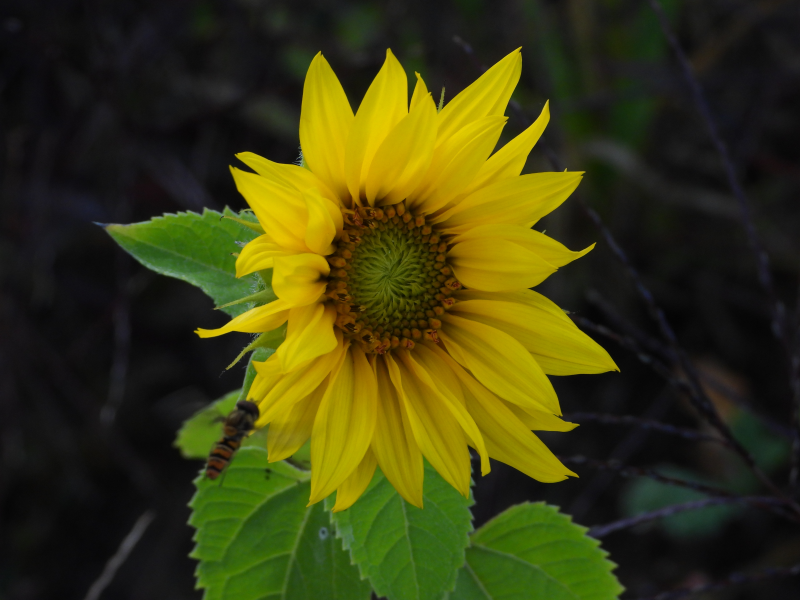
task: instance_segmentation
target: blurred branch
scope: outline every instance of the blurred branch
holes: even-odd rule
[[[766,497],[718,497],[696,500],[672,505],[606,524],[591,527],[587,533],[590,537],[600,538],[613,532],[623,529],[636,526],[643,523],[664,518],[684,512],[703,509],[707,507],[738,503],[755,504],[781,503],[772,496]]]
[[[586,155],[614,168],[631,181],[638,187],[652,197],[670,205],[702,212],[717,217],[732,219],[738,218],[738,209],[732,197],[702,187],[675,183],[669,178],[663,177],[643,161],[633,152],[621,144],[609,139],[597,139],[587,142],[581,147]]]
[[[108,560],[103,571],[98,579],[92,584],[85,597],[84,600],[98,600],[104,590],[112,581],[117,571],[127,559],[149,526],[155,516],[152,511],[146,511],[137,520],[131,530],[122,541],[115,554]]]
[[[777,295],[770,270],[769,259],[756,229],[748,199],[736,175],[734,166],[727,147],[720,134],[708,102],[689,61],[674,33],[659,0],[647,0],[659,21],[661,28],[679,63],[683,77],[691,93],[693,101],[705,124],[712,141],[721,159],[728,183],[739,205],[740,217],[750,247],[756,259],[758,279],[767,296],[771,308],[772,318],[772,332],[783,346],[789,363],[789,377],[792,396],[792,424],[794,431],[790,484],[796,488],[800,471],[800,358],[797,351],[795,339],[798,335],[790,325],[785,307]]]
[[[645,477],[666,485],[688,489],[713,497],[719,497],[739,499],[743,497],[723,489],[691,481],[666,476],[652,469],[637,467],[627,466],[616,460],[602,460],[592,459],[579,455],[569,457],[557,456],[566,465],[584,466],[603,471],[610,471],[626,478]],[[789,508],[793,510],[792,501],[784,498],[773,498],[769,503],[747,502],[753,506],[763,509],[800,524],[800,518]]]
[[[719,437],[688,429],[667,424],[656,420],[627,415],[618,416],[594,413],[579,412],[562,415],[565,420],[575,422],[587,421],[615,425],[633,425],[637,427],[680,437],[692,441],[717,443],[730,447],[729,442]]]
[[[593,476],[577,497],[573,500],[568,509],[575,519],[581,520],[583,516],[592,506],[613,481],[613,473],[606,471],[601,471]],[[629,431],[615,446],[609,456],[609,460],[619,464],[629,462],[646,441],[649,435],[649,430],[642,428]],[[662,420],[672,404],[672,399],[666,388],[653,399],[645,412],[643,416],[649,420]]]
[[[733,573],[721,581],[661,593],[655,596],[641,597],[635,600],[677,600],[687,596],[722,590],[737,585],[759,582],[768,579],[794,576],[800,574],[800,564],[789,567],[769,567],[753,573]]]
[[[630,335],[621,334],[603,325],[599,324],[572,312],[569,317],[583,329],[603,336],[613,341],[636,355],[640,362],[650,366],[672,386],[681,393],[688,393],[689,387],[688,382],[675,376],[670,367],[657,357],[643,349],[637,339]],[[747,411],[760,420],[774,433],[791,439],[793,435],[791,428],[762,413],[749,401],[707,372],[700,375],[703,384],[714,390],[723,394],[735,403],[737,407]],[[714,438],[721,443],[732,448],[729,442],[720,438]]]

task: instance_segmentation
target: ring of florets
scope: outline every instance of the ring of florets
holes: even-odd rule
[[[331,268],[325,295],[335,304],[338,313],[336,324],[352,342],[360,344],[366,353],[383,354],[394,348],[413,348],[416,341],[424,339],[439,343],[438,330],[441,326],[440,316],[456,302],[452,294],[461,287],[446,259],[447,244],[438,231],[421,216],[415,216],[402,203],[382,208],[359,207],[354,210],[343,209],[344,229],[334,253],[327,258]]]

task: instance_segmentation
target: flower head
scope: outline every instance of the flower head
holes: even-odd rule
[[[576,426],[561,420],[558,399],[547,376],[605,372],[617,368],[607,353],[574,325],[556,305],[530,288],[592,248],[574,252],[530,227],[567,198],[580,181],[581,172],[519,174],[549,119],[547,104],[534,124],[493,154],[505,121],[505,108],[520,76],[521,56],[517,49],[500,61],[439,111],[419,74],[409,104],[406,73],[391,52],[354,115],[337,77],[320,53],[313,59],[305,81],[299,135],[305,166],[277,164],[248,152],[237,156],[255,172],[232,169],[236,185],[256,215],[264,233],[246,245],[236,260],[237,276],[258,272],[270,278],[276,299],[246,312],[216,331],[197,330],[203,338],[233,331],[256,333],[271,331],[288,322],[285,340],[267,361],[254,363],[258,374],[247,397],[260,406],[257,428],[269,425],[268,446],[270,461],[286,459],[311,438],[312,504],[337,490],[336,511],[350,507],[366,488],[377,465],[402,496],[415,506],[422,506],[423,456],[462,494],[468,495],[471,472],[468,445],[478,451],[483,475],[490,470],[489,456],[506,463],[542,482],[556,482],[572,475],[531,430],[568,431]]]

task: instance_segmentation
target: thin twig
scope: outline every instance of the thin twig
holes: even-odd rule
[[[603,525],[594,526],[589,529],[587,535],[597,538],[601,538],[613,532],[632,527],[643,523],[668,517],[683,512],[703,509],[707,507],[738,503],[755,504],[783,503],[771,496],[764,497],[717,497],[701,499],[678,504],[675,504]]]
[[[720,157],[728,183],[739,205],[740,217],[750,248],[756,259],[758,279],[769,300],[772,316],[772,331],[783,347],[789,364],[789,381],[792,394],[792,424],[794,432],[790,485],[797,487],[800,476],[800,362],[793,346],[795,334],[792,330],[785,307],[778,296],[770,270],[769,259],[755,225],[749,201],[736,175],[735,168],[727,147],[720,134],[708,102],[690,63],[672,29],[667,16],[658,0],[647,0],[659,20],[660,26],[678,61],[685,81],[691,93],[693,101],[705,124],[714,146]]]
[[[729,446],[728,441],[716,436],[707,434],[686,428],[679,427],[655,420],[627,415],[622,416],[583,412],[564,414],[564,420],[575,422],[588,421],[605,424],[620,425],[630,425],[684,438],[688,440],[702,442],[711,442]]]
[[[696,482],[666,476],[652,469],[646,468],[627,466],[615,460],[606,461],[589,458],[579,455],[569,457],[557,456],[562,462],[569,465],[584,466],[605,471],[612,471],[625,478],[635,478],[642,477],[649,478],[669,486],[685,488],[713,497],[741,498],[741,496],[720,488]],[[792,501],[786,498],[774,498],[769,504],[757,503],[752,503],[752,505],[768,511],[795,522],[800,522],[800,518],[793,512],[785,510],[788,508],[793,508]]]
[[[655,596],[641,597],[635,600],[677,600],[687,596],[722,590],[737,585],[759,582],[768,579],[794,576],[800,574],[800,563],[790,567],[770,567],[751,573],[732,573],[722,580],[707,584],[703,584],[661,593]]]
[[[107,562],[99,578],[92,584],[83,600],[98,600],[105,589],[112,581],[117,571],[126,560],[149,526],[155,516],[153,512],[148,510],[139,517],[131,530],[122,541],[116,552]]]
[[[593,476],[569,506],[568,511],[576,520],[581,520],[584,514],[593,506],[596,501],[611,484],[614,476],[612,472],[600,471]],[[617,442],[606,460],[620,464],[628,463],[648,438],[650,431],[639,427],[629,432]],[[651,401],[643,416],[647,419],[654,420],[661,420],[674,402],[668,390],[664,389]]]

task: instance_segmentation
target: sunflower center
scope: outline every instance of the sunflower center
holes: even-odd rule
[[[437,329],[442,325],[438,318],[455,301],[450,295],[461,286],[452,276],[452,270],[446,263],[446,245],[438,233],[420,216],[414,217],[402,203],[384,209],[362,208],[344,213],[345,228],[335,253],[327,259],[332,267],[326,295],[336,304],[339,315],[336,322],[349,338],[363,346],[365,351],[381,354],[395,347],[413,348],[415,340],[425,338],[438,342]]]

